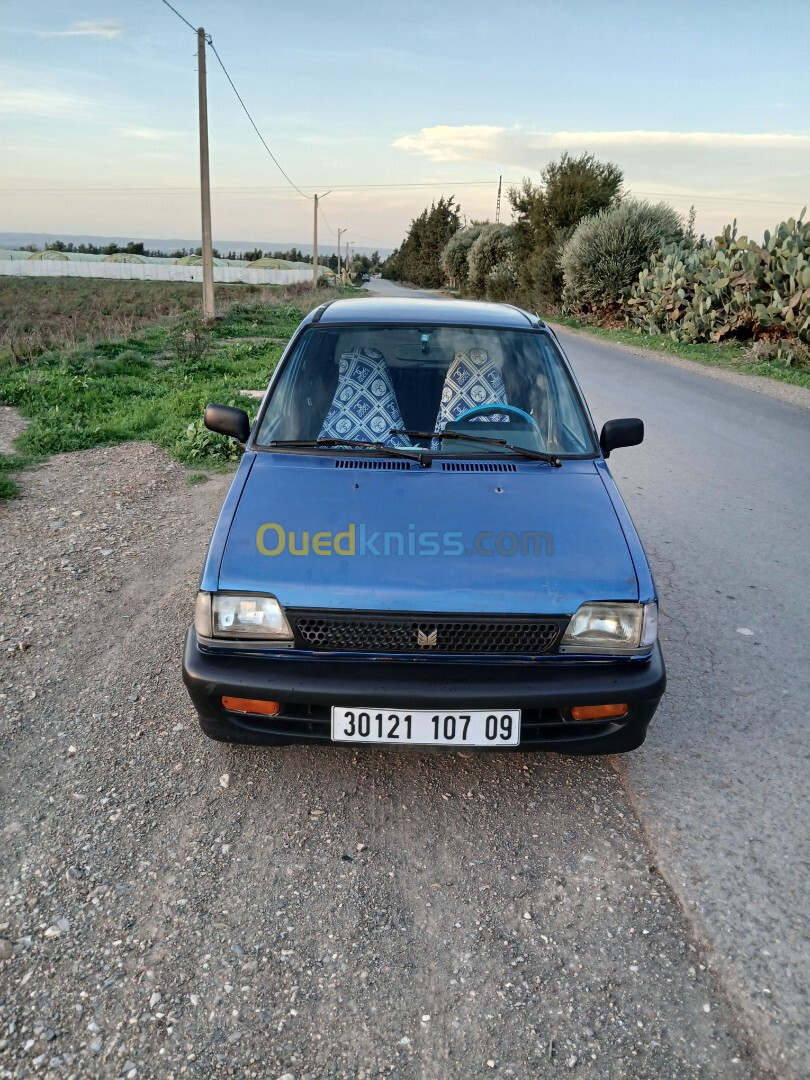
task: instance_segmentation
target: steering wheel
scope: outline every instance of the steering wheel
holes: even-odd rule
[[[456,417],[453,422],[455,424],[478,416],[495,413],[505,413],[525,421],[539,432],[539,427],[535,419],[528,413],[517,407],[504,404],[484,404],[468,409]]]

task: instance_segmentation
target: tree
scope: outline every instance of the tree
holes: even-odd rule
[[[400,261],[400,249],[396,248],[388,257],[383,264],[381,272],[384,279],[396,281],[402,280],[401,266]]]
[[[518,298],[527,308],[557,306],[562,294],[562,273],[559,263],[559,251],[581,219],[617,204],[622,196],[623,173],[616,164],[600,162],[589,152],[574,158],[565,152],[559,161],[550,163],[541,171],[541,184],[535,185],[526,177],[521,187],[508,190],[514,217],[515,252]]]
[[[442,286],[444,278],[441,263],[441,254],[451,236],[460,228],[460,209],[453,196],[447,198],[443,196],[412,221],[407,235],[400,248],[386,261],[386,266],[401,279],[423,287],[436,288]]]
[[[482,227],[480,232],[469,250],[468,263],[468,277],[469,289],[475,296],[482,297],[487,294],[487,280],[491,272],[500,264],[506,261],[513,251],[514,235],[512,228],[502,223],[490,223]]]
[[[458,229],[451,237],[443,249],[440,259],[440,264],[444,274],[446,283],[463,291],[467,289],[469,269],[468,261],[470,249],[488,223],[474,222],[468,226]]]

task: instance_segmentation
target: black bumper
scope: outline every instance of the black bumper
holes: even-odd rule
[[[182,675],[206,735],[225,741],[275,745],[305,742],[331,744],[331,706],[369,705],[377,707],[443,709],[522,709],[521,749],[544,749],[572,753],[614,753],[633,749],[643,742],[647,728],[666,686],[663,657],[657,642],[649,660],[627,662],[450,662],[435,658],[369,658],[283,654],[249,654],[201,648],[192,627],[186,637]],[[578,705],[626,703],[630,708],[621,720],[577,722],[570,718],[570,708]],[[251,716],[225,710],[222,705],[222,696],[274,700],[283,705],[276,716]]]

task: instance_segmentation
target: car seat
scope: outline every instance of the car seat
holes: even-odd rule
[[[457,352],[447,371],[434,430],[439,431],[469,409],[482,405],[508,404],[503,377],[497,362],[482,348],[472,348]],[[508,421],[509,415],[493,412],[492,414],[471,418],[471,422]]]
[[[403,428],[404,424],[386,360],[380,350],[367,346],[354,346],[344,351],[340,357],[337,387],[321,428],[319,438],[358,440],[382,443],[394,447],[406,447],[411,445],[405,436],[389,435],[391,428]]]

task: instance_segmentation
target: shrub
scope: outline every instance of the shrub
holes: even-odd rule
[[[500,262],[488,273],[486,280],[486,298],[492,301],[510,301],[514,296],[517,283],[517,269],[514,254],[510,254],[507,258]]]
[[[448,284],[463,291],[468,288],[468,262],[470,249],[485,227],[487,223],[474,223],[469,226],[459,229],[449,240],[442,251],[440,258],[441,267]]]
[[[171,344],[178,360],[195,362],[200,360],[205,356],[209,349],[211,341],[211,330],[209,324],[197,313],[185,315],[181,321],[172,329],[170,336]]]
[[[205,427],[203,419],[199,418],[188,424],[183,437],[177,440],[174,448],[176,456],[186,462],[230,462],[239,460],[242,453],[241,447],[233,440],[212,432]]]
[[[476,296],[481,297],[486,294],[487,280],[489,274],[497,265],[505,261],[508,256],[512,254],[514,246],[514,235],[512,229],[505,224],[486,224],[470,248],[468,259],[468,283],[470,291]]]
[[[793,337],[810,343],[810,222],[803,222],[804,209],[797,220],[792,218],[778,226],[773,235],[766,231],[763,245],[736,235],[736,223],[726,227],[722,234],[694,249],[681,244],[667,247],[641,271],[625,309],[628,321],[652,333],[667,332],[673,339],[686,342],[719,341],[730,338]]]
[[[538,247],[529,253],[525,261],[518,263],[517,298],[523,306],[535,310],[554,310],[558,308],[563,289],[563,276],[560,260],[560,254],[565,243],[574,230],[570,228],[557,230],[554,240],[547,246]]]
[[[598,312],[618,303],[624,298],[645,263],[665,245],[683,239],[682,219],[673,208],[662,202],[654,205],[643,201],[629,199],[616,206],[581,221],[563,249],[560,260],[564,279],[563,300],[569,310]]]

